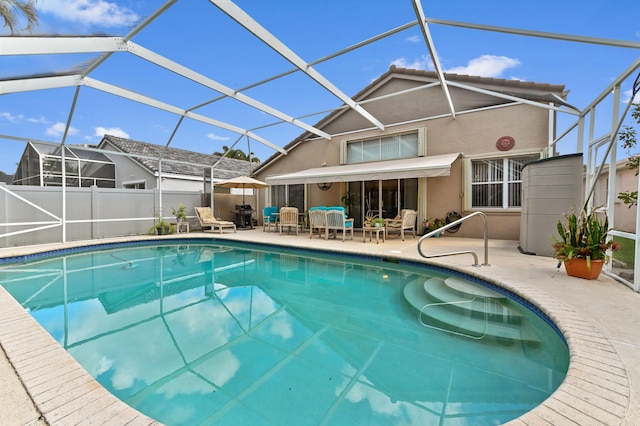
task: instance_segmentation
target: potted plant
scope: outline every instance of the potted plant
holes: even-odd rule
[[[446,223],[444,219],[438,218],[433,218],[435,219],[428,218],[423,221],[423,225],[425,230],[425,234],[436,230],[446,225]],[[432,236],[434,237],[439,237],[444,234],[444,231],[441,232]]]
[[[385,219],[377,217],[370,221],[370,226],[373,227],[384,227],[385,225]]]
[[[608,238],[608,218],[604,214],[604,221],[600,220],[597,212],[588,213],[585,207],[579,215],[573,211],[569,214],[564,215],[566,222],[558,221],[557,228],[559,236],[553,239],[554,258],[558,259],[560,263],[564,263],[568,275],[589,279],[594,279],[598,277],[604,264],[608,259],[607,250],[618,251],[619,245]]]
[[[154,224],[148,231],[149,234],[162,235],[167,235],[173,233],[173,228],[171,224],[167,222],[159,215],[158,215]]]
[[[184,204],[183,203],[179,203],[177,209],[173,208],[172,207],[172,212],[175,217],[177,222],[180,223],[186,220],[186,208]]]

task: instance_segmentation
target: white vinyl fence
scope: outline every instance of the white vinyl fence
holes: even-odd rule
[[[61,187],[18,186],[0,183],[0,247],[10,247],[94,239],[121,236],[147,234],[150,227],[154,224],[156,215],[162,212],[162,216],[167,220],[173,220],[172,209],[182,203],[186,206],[190,221],[195,224],[193,207],[203,205],[203,194],[198,191],[177,191],[165,190],[160,193],[158,189],[141,190],[119,189],[92,187],[88,188],[66,187],[66,197]]]

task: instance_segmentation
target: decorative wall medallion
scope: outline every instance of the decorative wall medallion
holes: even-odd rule
[[[510,150],[514,147],[515,143],[515,141],[512,137],[508,136],[504,136],[499,138],[496,144],[497,149],[501,151],[506,151]]]

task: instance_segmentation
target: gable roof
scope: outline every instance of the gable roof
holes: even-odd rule
[[[204,170],[220,160],[213,170],[213,179],[229,179],[239,176],[245,176],[251,173],[250,163],[246,161],[228,158],[210,154],[205,154],[177,148],[165,147],[160,145],[118,137],[105,134],[98,147],[101,148],[107,143],[124,153],[131,154],[139,154],[141,157],[132,157],[132,159],[151,172],[157,174],[159,170],[157,159],[174,160],[163,162],[162,172],[168,174],[203,177]]]
[[[514,101],[493,95],[487,92],[523,99],[546,105],[552,103],[557,106],[562,106],[577,110],[564,100],[568,94],[564,85],[474,76],[449,73],[444,73],[447,82],[457,93],[453,94],[455,107],[461,111],[509,103]],[[404,80],[410,82],[414,85],[421,82],[424,84],[439,83],[438,77],[435,71],[400,68],[393,65],[386,72],[353,96],[353,101],[360,102],[378,96],[392,94],[384,90],[385,86],[392,80]],[[343,108],[334,110],[316,123],[314,127],[323,130],[340,116],[350,111]],[[304,140],[316,136],[309,132],[305,132],[283,147],[287,152]],[[263,170],[283,155],[276,152],[256,168],[256,172]],[[451,112],[444,104],[439,110],[431,110],[423,119],[435,116],[445,116]],[[479,92],[473,92],[457,85],[469,86],[479,89]],[[383,123],[389,125],[395,123]]]

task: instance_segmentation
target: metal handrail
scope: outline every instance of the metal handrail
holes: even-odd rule
[[[478,211],[470,214],[426,234],[420,238],[417,244],[417,248],[420,255],[425,258],[431,258],[463,254],[470,254],[473,256],[475,263],[471,266],[491,266],[488,262],[488,229],[487,216],[482,212]],[[422,252],[421,245],[424,240],[442,232],[461,223],[470,218],[478,215],[482,217],[484,225],[484,262],[482,265],[478,264],[478,258],[475,252],[469,250],[427,255]]]

